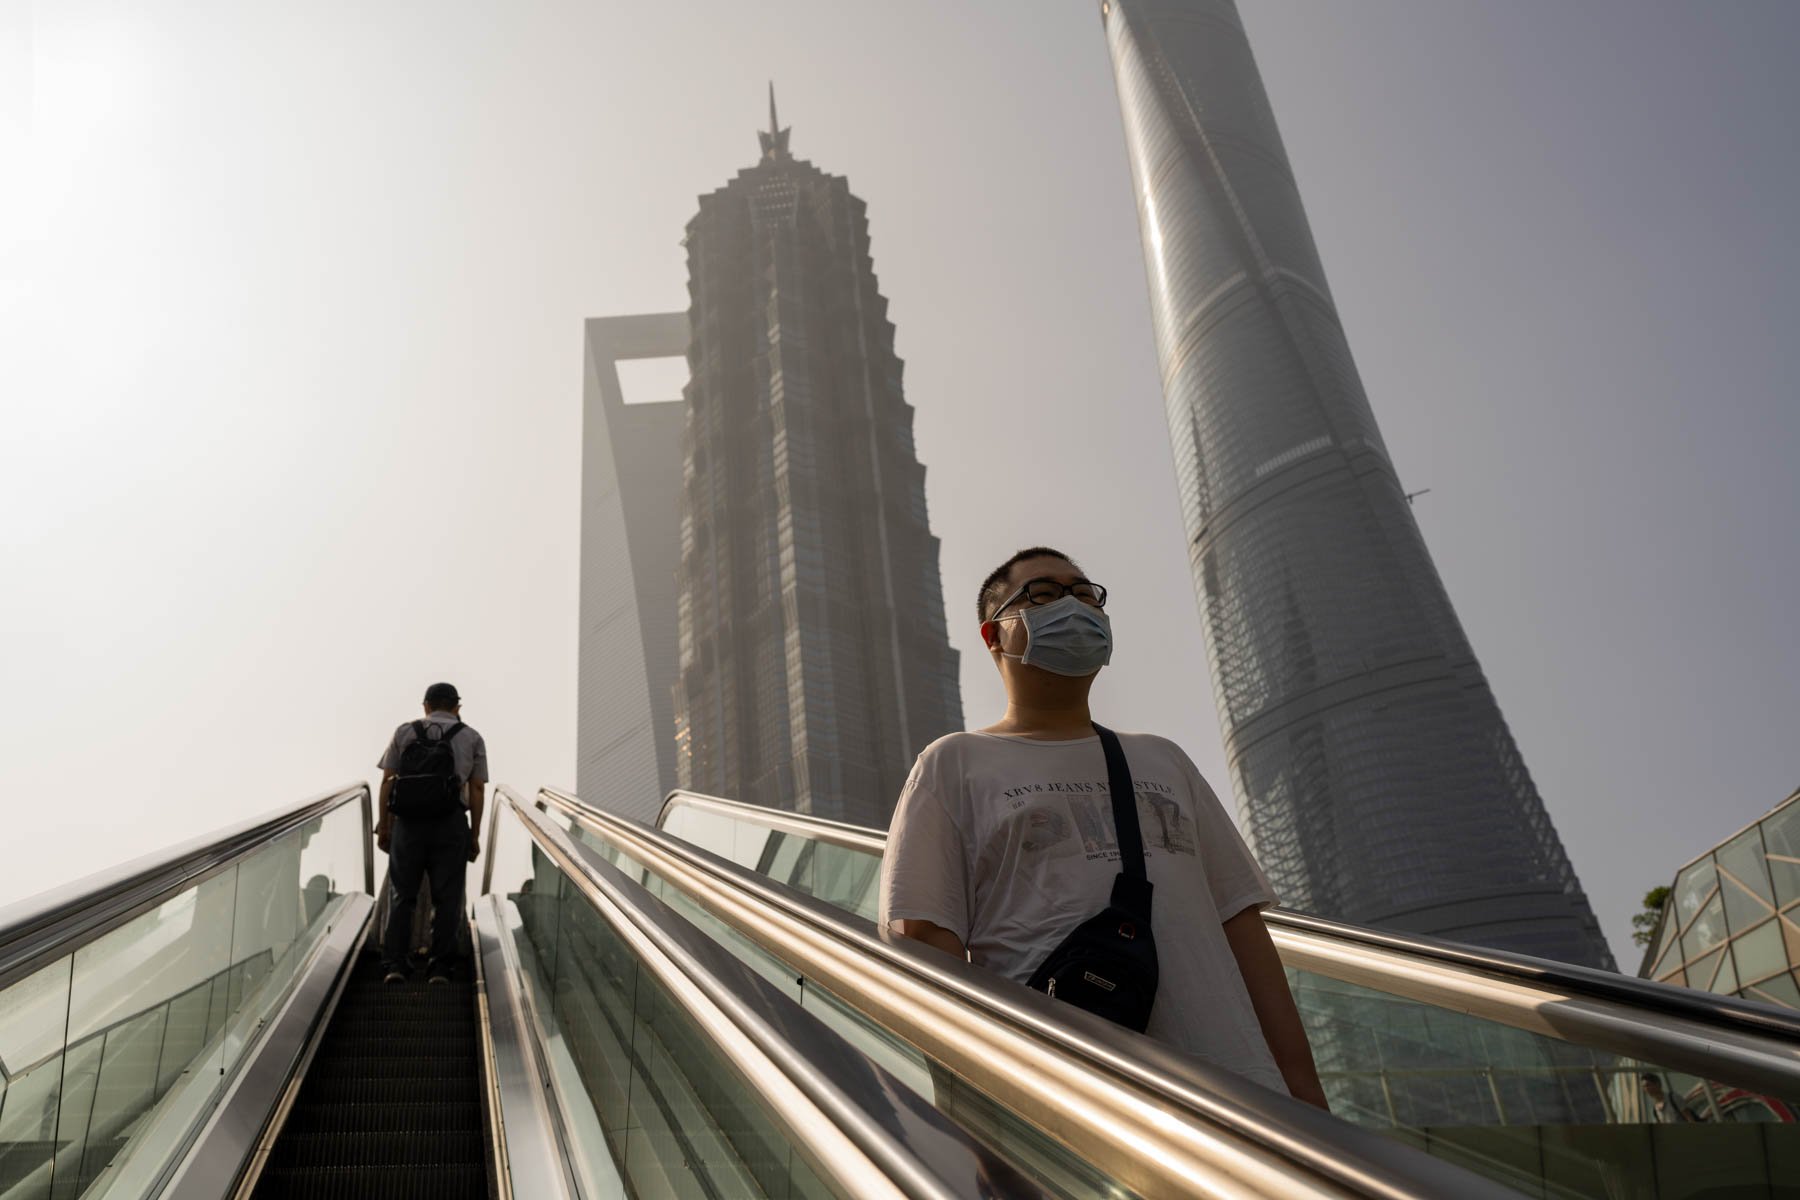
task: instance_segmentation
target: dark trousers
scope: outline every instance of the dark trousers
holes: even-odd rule
[[[405,970],[415,910],[423,878],[429,880],[433,910],[431,952],[433,963],[453,959],[458,949],[470,831],[465,813],[439,817],[394,819],[389,855],[390,904],[382,951],[383,967]]]

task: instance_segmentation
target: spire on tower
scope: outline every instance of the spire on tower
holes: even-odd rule
[[[758,134],[764,161],[780,161],[789,159],[788,142],[790,128],[782,128],[779,124],[772,79],[769,84],[769,130]]]

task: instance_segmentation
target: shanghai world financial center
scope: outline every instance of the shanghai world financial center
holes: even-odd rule
[[[1290,908],[1595,966],[1613,965],[1595,918],[1428,554],[1356,371],[1240,17],[1231,0],[1103,0],[1101,11],[1124,120],[1182,513],[1233,786],[1252,845]],[[594,379],[610,380],[608,321],[591,322],[584,499],[581,791],[604,802],[609,761],[638,762],[636,791],[681,786],[883,827],[914,753],[963,722],[933,539],[885,301],[875,286],[865,209],[843,180],[793,158],[773,111],[760,162],[704,198],[687,232],[690,310],[658,319],[685,338],[691,376],[680,419],[630,419],[615,399],[600,404]],[[652,693],[637,724],[596,702],[618,659]],[[668,473],[680,474],[679,531],[667,499],[633,503],[631,492],[669,494]],[[585,561],[599,552],[635,568],[633,607],[620,574]]]

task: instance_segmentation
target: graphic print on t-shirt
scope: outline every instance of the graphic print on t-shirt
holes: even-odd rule
[[[958,733],[938,740],[922,752],[898,804],[883,860],[878,922],[891,931],[894,920],[928,920],[958,934],[974,963],[1023,985],[1073,928],[1105,907],[1120,869],[1103,751],[1096,737],[1057,742],[978,733]],[[1162,975],[1147,1035],[1275,1090],[1285,1091],[1223,927],[1246,909],[1273,904],[1277,898],[1210,786],[1178,746],[1164,738],[1127,732],[1120,735],[1133,776],[1148,873],[1155,889],[1153,916]]]
[[[1045,781],[1007,789],[1002,795],[1012,811],[1009,820],[1022,823],[1021,849],[1032,854],[1055,851],[1057,857],[1079,853],[1091,860],[1119,858],[1109,789],[1104,781]],[[1139,824],[1146,851],[1196,855],[1195,822],[1182,808],[1169,787],[1153,780],[1134,780]]]

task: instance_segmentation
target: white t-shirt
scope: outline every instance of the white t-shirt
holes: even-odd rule
[[[921,752],[895,810],[882,865],[879,923],[883,930],[899,919],[926,919],[957,934],[977,964],[1024,983],[1073,928],[1106,907],[1119,867],[1105,760],[1097,735],[1057,742],[986,733],[952,733]],[[1159,957],[1159,984],[1147,1034],[1204,1060],[1285,1092],[1221,924],[1249,907],[1266,907],[1277,900],[1271,886],[1196,766],[1176,744],[1152,734],[1119,735],[1134,781],[1148,877],[1154,886],[1152,925]]]

